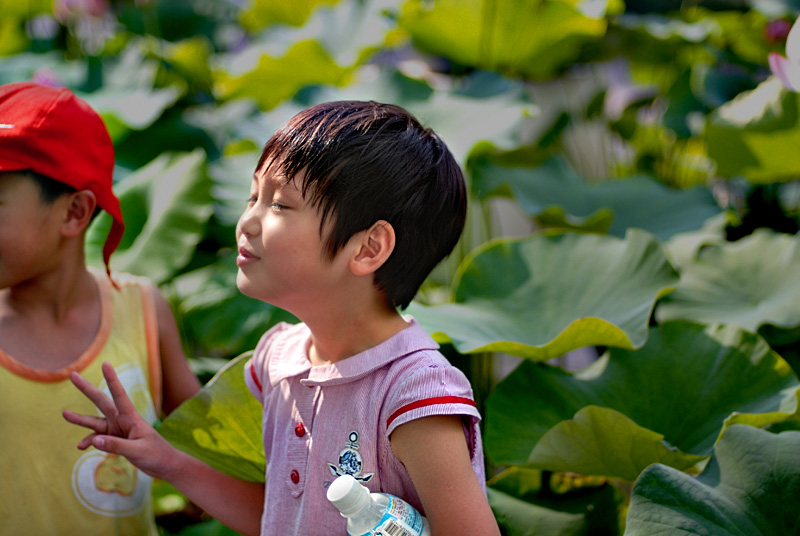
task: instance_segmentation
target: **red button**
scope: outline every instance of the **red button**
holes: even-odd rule
[[[295,427],[294,430],[297,437],[303,437],[305,434],[305,428],[303,424],[298,422]]]
[[[299,483],[300,477],[299,472],[296,470],[292,470],[290,474],[290,478],[293,483],[295,484]]]

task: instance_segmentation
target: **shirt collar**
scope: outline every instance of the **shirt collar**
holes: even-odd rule
[[[307,377],[300,380],[302,384],[309,386],[341,384],[356,380],[385,365],[401,357],[420,350],[437,350],[439,346],[413,317],[406,316],[409,326],[376,346],[352,356],[334,364],[317,366],[311,366],[307,352],[310,341],[310,330],[302,323],[289,329],[294,332],[273,347],[274,354],[269,360],[269,372],[270,382],[273,386],[285,379],[307,373]]]

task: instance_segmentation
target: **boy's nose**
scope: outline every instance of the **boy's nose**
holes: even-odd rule
[[[237,236],[241,234],[248,236],[253,236],[258,234],[259,228],[258,218],[255,216],[254,212],[251,208],[247,208],[242,214],[237,222],[236,231]]]

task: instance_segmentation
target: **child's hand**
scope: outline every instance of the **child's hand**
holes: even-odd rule
[[[91,429],[92,433],[79,442],[77,447],[82,450],[92,446],[102,451],[121,455],[150,476],[161,477],[169,471],[170,452],[174,448],[141,417],[128,397],[111,364],[106,362],[102,366],[103,374],[106,380],[113,399],[109,399],[103,392],[75,372],[70,375],[70,379],[78,389],[93,402],[106,418],[78,414],[68,410],[63,411],[64,418],[71,423]]]

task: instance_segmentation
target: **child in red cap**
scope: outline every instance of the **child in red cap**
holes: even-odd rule
[[[77,454],[74,445],[83,435],[61,420],[62,410],[80,405],[88,412],[93,408],[68,380],[71,372],[78,371],[100,389],[106,389],[100,366],[105,361],[112,362],[140,414],[150,423],[196,393],[200,386],[186,360],[169,306],[153,284],[140,277],[111,273],[107,264],[124,231],[119,202],[112,190],[114,155],[112,142],[100,116],[90,106],[67,89],[22,82],[0,86],[0,430],[0,473],[7,484],[0,493],[0,534],[104,534],[157,534],[150,497],[151,478],[120,457],[94,450]],[[99,208],[108,212],[114,220],[103,250],[106,273],[85,266],[84,243],[86,230]]]

